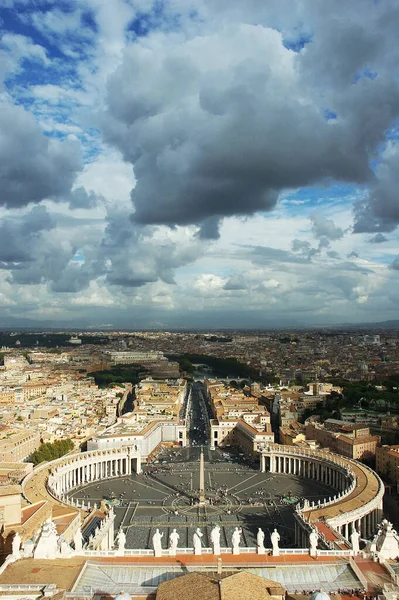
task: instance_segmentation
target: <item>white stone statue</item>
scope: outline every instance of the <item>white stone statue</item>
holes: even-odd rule
[[[164,534],[160,532],[158,527],[153,535],[152,541],[155,557],[161,557],[162,555],[162,539]]]
[[[213,547],[213,551],[214,555],[219,555],[221,554],[220,545],[220,538],[221,536],[220,531],[220,526],[216,525],[215,526],[211,532],[211,540]]]
[[[194,533],[193,538],[194,554],[197,555],[201,555],[202,551],[202,543],[201,538],[203,537],[203,533],[201,532],[200,528],[197,527],[196,531]]]
[[[20,558],[21,554],[20,551],[21,541],[21,537],[19,533],[20,532],[16,532],[12,541],[12,556],[15,558]]]
[[[75,533],[73,538],[75,550],[76,554],[82,552],[83,548],[83,543],[84,539],[80,528],[80,526],[77,531]]]
[[[382,527],[372,541],[370,549],[374,548],[380,562],[384,562],[388,560],[396,560],[399,556],[399,536],[395,529],[393,529],[392,524],[385,519],[382,523]]]
[[[265,554],[264,540],[265,536],[265,535],[262,529],[260,528],[258,528],[257,537],[257,553],[260,554]]]
[[[118,549],[119,552],[124,552],[125,548],[126,540],[126,536],[122,528],[120,528],[117,535]]]
[[[350,540],[352,547],[352,552],[353,556],[357,556],[359,554],[360,548],[359,543],[360,533],[354,528],[351,533]]]
[[[272,555],[274,556],[278,556],[280,555],[280,551],[279,546],[280,536],[276,528],[275,528],[272,534],[271,535],[272,551]]]
[[[170,555],[175,556],[176,556],[176,553],[180,536],[177,532],[177,530],[173,529],[169,537],[169,551]]]
[[[235,529],[232,536],[232,544],[233,554],[239,554],[240,550],[239,546],[241,539],[242,528],[235,527]]]
[[[23,554],[24,558],[30,558],[33,556],[34,544],[33,540],[29,539],[25,541],[23,545]]]
[[[62,539],[60,543],[60,553],[62,557],[67,558],[71,557],[73,553],[72,549],[66,540]]]
[[[50,518],[46,520],[41,529],[34,553],[34,558],[49,559],[53,559],[57,557],[59,553],[58,546],[58,537],[55,525]]]
[[[317,549],[318,539],[319,537],[315,529],[312,529],[312,530],[309,536],[310,552],[310,556],[312,556],[312,557],[317,555]]]

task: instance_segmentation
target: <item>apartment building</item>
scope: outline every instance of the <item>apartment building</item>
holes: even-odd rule
[[[396,485],[399,492],[399,445],[384,445],[377,447],[376,453],[376,470],[378,474],[388,481]]]
[[[363,427],[359,428],[355,426],[350,427],[344,426],[338,429],[332,431],[326,428],[325,424],[315,423],[310,423],[306,425],[306,439],[315,440],[320,443],[322,447],[327,447],[336,452],[351,459],[364,460],[376,458],[376,450],[382,439],[378,436],[370,435],[370,429]]]
[[[40,436],[38,432],[33,430],[8,427],[3,427],[0,431],[0,462],[20,462],[26,460],[40,445]]]
[[[256,456],[259,446],[263,444],[274,442],[274,435],[271,428],[270,415],[266,408],[260,403],[259,398],[218,381],[210,380],[205,382],[207,388],[208,396],[215,418],[210,422],[211,434],[211,447],[237,446],[249,457]]]

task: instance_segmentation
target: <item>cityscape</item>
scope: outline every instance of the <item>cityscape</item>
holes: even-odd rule
[[[0,0],[0,600],[399,600],[399,0]]]
[[[313,593],[373,595],[394,593],[399,552],[398,517],[399,488],[399,330],[330,330],[270,331],[114,332],[5,330],[1,333],[0,400],[0,491],[1,539],[0,593],[8,594],[13,590],[38,597],[62,593],[66,598],[115,596],[122,592],[132,598],[178,597],[184,588],[210,586],[245,574],[248,587],[259,585],[271,596],[288,594],[299,600]]]

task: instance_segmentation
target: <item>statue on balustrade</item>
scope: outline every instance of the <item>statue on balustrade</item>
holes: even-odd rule
[[[280,551],[279,546],[280,536],[276,528],[275,528],[272,534],[271,535],[272,551],[272,555],[274,556],[278,556],[280,555]]]
[[[12,543],[12,556],[15,558],[20,558],[21,553],[20,555],[21,537],[19,533],[20,532],[16,532],[13,538]]]
[[[216,555],[220,555],[221,552],[220,547],[220,539],[221,535],[220,530],[221,532],[220,527],[219,525],[215,525],[211,532],[211,540],[213,547],[213,554]]]
[[[117,535],[118,549],[119,552],[124,552],[125,548],[126,540],[126,536],[122,528],[120,528]]]
[[[170,555],[175,556],[177,551],[178,543],[180,536],[177,532],[178,531],[174,528],[171,533],[169,537],[169,549]]]
[[[34,552],[34,558],[47,559],[53,559],[57,557],[59,553],[58,544],[58,538],[57,531],[55,525],[50,518],[46,520],[41,529],[37,543]]]
[[[360,533],[354,528],[351,533],[350,540],[352,546],[352,550],[353,556],[357,556],[358,555],[360,550],[359,541],[360,537]]]
[[[160,532],[158,528],[157,528],[153,536],[152,540],[155,557],[161,557],[162,555],[162,539],[164,534]]]
[[[241,539],[242,529],[237,527],[236,526],[232,536],[232,544],[233,554],[239,554],[240,551],[239,546]]]
[[[84,540],[80,527],[79,527],[77,531],[75,533],[73,538],[75,550],[76,554],[82,552],[83,548],[83,544]]]
[[[319,537],[317,531],[313,528],[309,536],[310,552],[310,556],[312,556],[312,557],[317,555],[317,549],[318,539]]]
[[[196,531],[194,532],[193,539],[194,553],[197,555],[201,555],[202,551],[202,542],[201,538],[203,537],[203,533],[202,533],[200,528],[197,527]]]
[[[260,528],[258,528],[257,537],[257,553],[260,554],[265,554],[264,540],[265,536],[265,535],[262,529]]]

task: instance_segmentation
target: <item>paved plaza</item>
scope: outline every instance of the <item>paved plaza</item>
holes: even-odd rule
[[[259,526],[266,532],[265,545],[270,547],[270,534],[276,526],[281,536],[281,546],[292,547],[294,543],[294,509],[297,499],[305,498],[316,501],[334,495],[335,491],[329,487],[308,479],[291,475],[261,473],[256,466],[250,465],[241,455],[205,448],[205,481],[207,505],[197,506],[199,482],[199,447],[163,450],[153,463],[144,467],[143,473],[91,483],[71,491],[68,496],[100,505],[101,500],[113,503],[116,516],[115,529],[122,527],[126,535],[126,548],[151,548],[152,535],[157,527],[163,534],[163,547],[167,547],[170,533],[174,527],[180,535],[179,547],[192,547],[192,539],[195,528],[200,527],[204,535],[202,539],[204,547],[210,547],[210,531],[215,524],[221,525],[221,547],[231,546],[231,537],[236,525],[242,528],[242,546],[256,546],[256,533]]]

